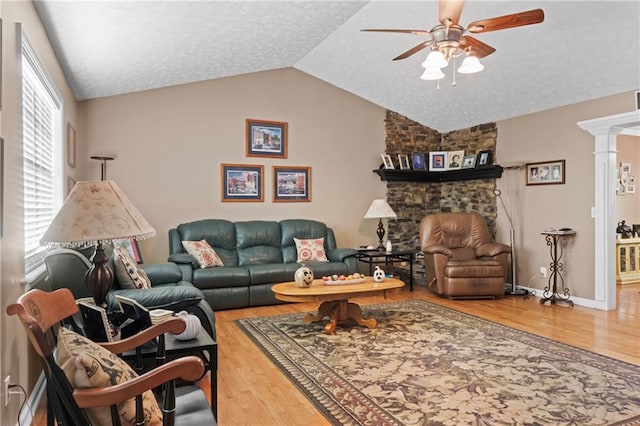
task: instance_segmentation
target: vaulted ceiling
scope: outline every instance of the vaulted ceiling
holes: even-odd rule
[[[391,59],[426,39],[418,35],[360,32],[364,28],[388,28],[429,29],[438,24],[438,1],[130,1],[38,0],[35,5],[76,98],[83,100],[279,68],[293,67],[370,101],[442,132],[459,129],[640,88],[640,1],[466,1],[460,20],[463,26],[473,21],[539,8],[545,11],[545,21],[540,24],[474,35],[478,39],[496,48],[496,52],[482,59],[485,69],[479,74],[456,74],[457,86],[452,86],[453,65],[448,66],[438,88],[436,82],[421,80],[422,64],[428,49],[400,62]]]

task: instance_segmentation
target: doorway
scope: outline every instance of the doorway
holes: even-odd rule
[[[592,213],[595,223],[595,259],[603,259],[603,262],[595,262],[595,308],[607,310],[616,310],[616,287],[615,274],[616,260],[615,253],[616,225],[615,206],[617,171],[617,135],[623,132],[635,132],[640,126],[640,110],[626,113],[578,122],[578,126],[592,134],[595,139],[595,205]]]

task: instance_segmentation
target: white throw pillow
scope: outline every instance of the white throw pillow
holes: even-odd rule
[[[182,245],[189,254],[194,257],[200,266],[200,268],[217,267],[224,266],[223,262],[212,247],[208,243],[205,239],[198,241],[182,241]]]
[[[151,288],[151,282],[147,275],[139,266],[124,247],[116,246],[114,249],[114,266],[116,277],[122,289],[147,289]]]
[[[294,243],[295,241],[298,257],[297,262],[300,263],[311,261],[328,262],[324,248],[324,238],[310,239],[300,239],[294,238]]]

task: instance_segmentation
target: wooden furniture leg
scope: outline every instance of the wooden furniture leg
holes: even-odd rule
[[[325,334],[333,334],[337,325],[341,325],[346,323],[348,319],[354,319],[358,325],[365,326],[370,329],[376,328],[378,322],[374,319],[366,319],[362,317],[362,310],[358,304],[349,302],[346,299],[334,301],[325,301],[319,306],[317,314],[308,314],[304,317],[305,322],[315,322],[321,320],[328,315],[330,319],[325,328]]]

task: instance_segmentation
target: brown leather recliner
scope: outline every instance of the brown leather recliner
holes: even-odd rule
[[[485,219],[476,212],[460,212],[458,213],[439,213],[425,216],[421,222],[419,231],[428,285],[435,293],[452,298],[471,298],[498,297],[505,294],[505,279],[508,268],[508,256],[512,249],[507,245],[491,242]]]

